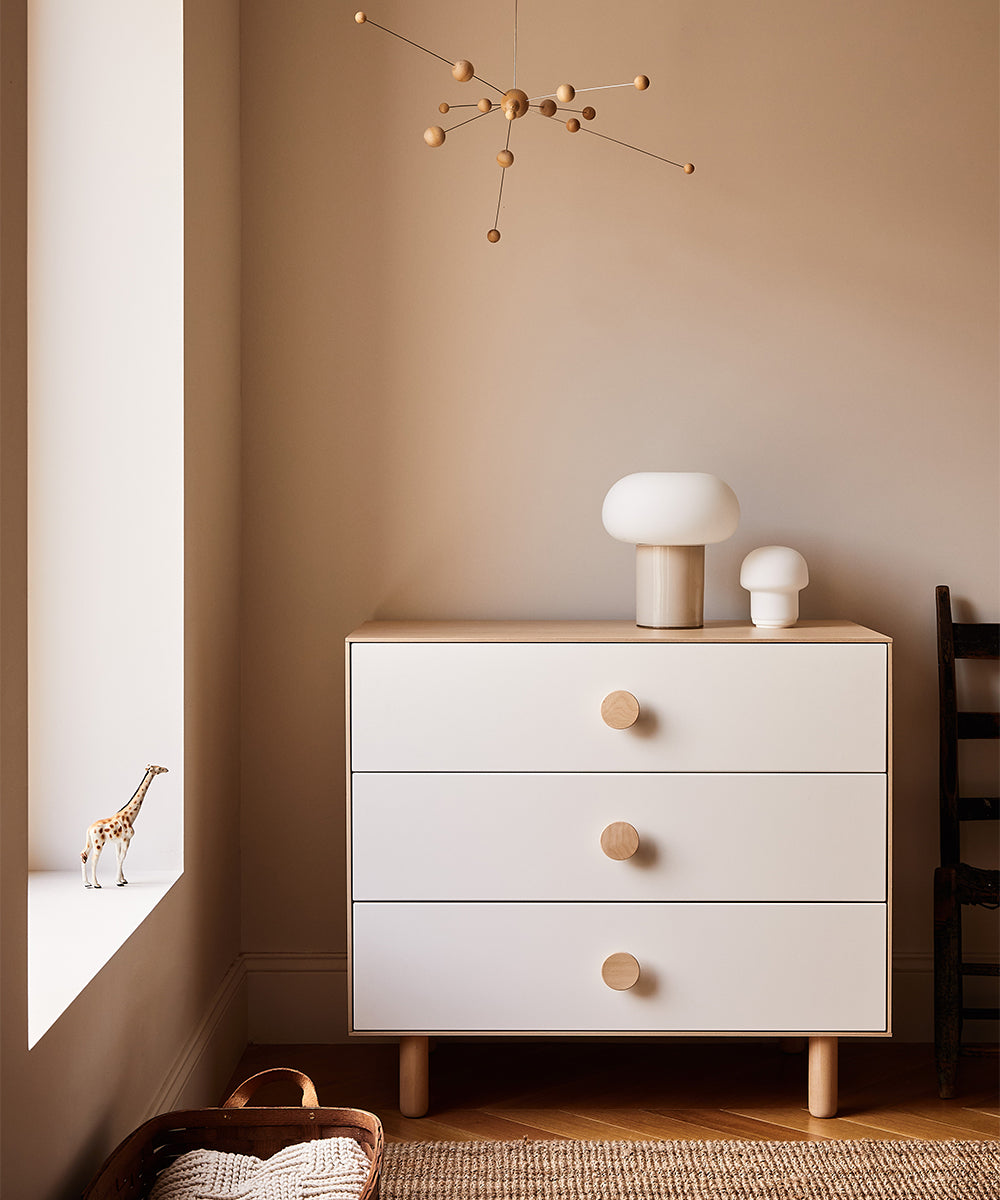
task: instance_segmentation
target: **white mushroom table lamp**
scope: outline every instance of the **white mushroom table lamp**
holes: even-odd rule
[[[736,530],[740,515],[739,503],[731,488],[715,475],[693,472],[641,472],[627,475],[614,484],[605,497],[602,516],[605,529],[614,538],[636,545],[636,625],[645,628],[700,628],[704,623],[704,575],[705,545],[728,539]]]
[[[746,556],[741,566],[740,581],[742,587],[751,593],[751,621],[758,628],[785,628],[795,624],[799,614],[799,591],[809,583],[806,560],[797,550],[781,546],[767,546],[756,549]]]

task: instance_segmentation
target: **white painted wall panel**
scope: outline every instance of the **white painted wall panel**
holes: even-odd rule
[[[34,0],[30,7],[28,137],[29,696],[30,868],[78,871],[86,826],[128,803],[150,762],[170,768],[150,789],[128,857],[133,872],[182,869],[183,854],[184,714],[184,102],[183,5],[177,0],[138,4],[119,0]]]

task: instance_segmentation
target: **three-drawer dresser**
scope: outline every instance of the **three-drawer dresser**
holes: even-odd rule
[[[846,621],[804,621],[788,629],[764,630],[747,623],[712,622],[697,630],[656,630],[610,622],[371,622],[347,637],[349,826],[349,1028],[353,1034],[400,1036],[400,1111],[418,1117],[428,1108],[428,1037],[453,1034],[809,1037],[809,1112],[827,1118],[837,1111],[837,1038],[890,1034],[890,638]]]

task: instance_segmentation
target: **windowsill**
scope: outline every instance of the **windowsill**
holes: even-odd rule
[[[137,872],[125,888],[106,883],[99,889],[85,889],[79,872],[43,871],[29,873],[28,898],[28,1047],[34,1045],[138,928],[179,878],[181,871]]]

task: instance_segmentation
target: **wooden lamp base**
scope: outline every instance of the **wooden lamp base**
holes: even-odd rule
[[[654,546],[641,544],[636,546],[636,624],[641,627],[656,628],[701,628],[704,623],[704,546]]]

